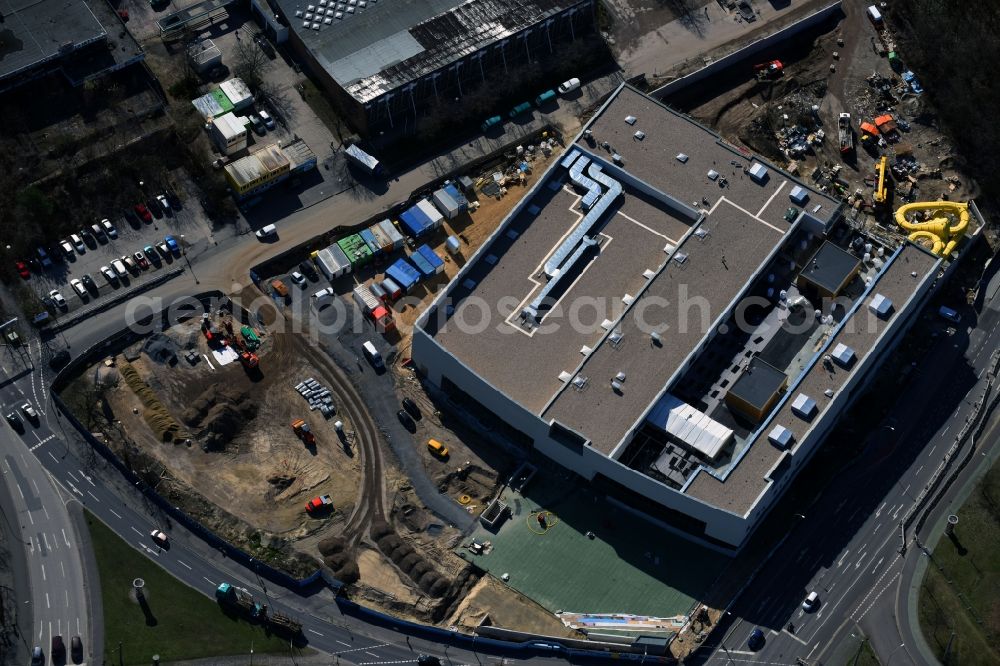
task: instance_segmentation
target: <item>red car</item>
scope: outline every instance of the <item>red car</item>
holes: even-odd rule
[[[19,275],[23,279],[28,279],[30,275],[26,263],[18,260],[15,264],[15,267]]]
[[[149,264],[147,260],[142,251],[138,251],[134,253],[133,258],[140,268],[144,270],[148,268]]]
[[[142,221],[148,223],[152,221],[152,215],[144,203],[139,203],[134,206],[134,211],[139,217]]]

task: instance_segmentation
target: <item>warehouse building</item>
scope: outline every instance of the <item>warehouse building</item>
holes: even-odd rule
[[[667,528],[729,553],[739,549],[903,335],[938,279],[940,260],[914,244],[887,246],[859,236],[841,220],[842,204],[626,85],[619,88],[416,323],[411,356],[419,370],[467,417],[524,449],[533,448],[587,480],[611,501],[649,516]],[[837,296],[828,299],[810,287],[816,284]],[[817,276],[828,257],[834,271]]]
[[[266,12],[260,5],[265,0],[254,0],[254,11],[268,27],[274,25],[272,11],[289,27],[287,38],[323,89],[332,97],[350,123],[361,133],[403,127],[438,104],[453,105],[494,76],[514,77],[518,70],[557,53],[562,46],[594,32],[594,0],[330,0],[271,0]]]
[[[145,57],[142,49],[123,26],[122,21],[107,2],[90,2],[83,0],[7,0],[0,11],[0,93],[38,78],[59,72],[72,86],[80,86],[87,82],[142,61]]]

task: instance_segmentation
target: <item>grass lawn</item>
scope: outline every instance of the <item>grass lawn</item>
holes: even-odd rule
[[[925,638],[942,663],[975,666],[1000,666],[1000,593],[1000,466],[994,465],[972,492],[958,513],[959,519],[953,538],[943,537],[934,551],[921,588],[919,603],[920,624]]]
[[[880,666],[880,662],[868,640],[864,640],[859,647],[859,651],[856,655],[846,662],[845,666]]]
[[[99,570],[105,632],[105,659],[108,664],[118,664],[118,643],[122,643],[122,664],[149,665],[153,654],[159,654],[162,662],[245,653],[249,654],[251,642],[255,653],[288,653],[288,641],[268,635],[259,627],[224,613],[217,603],[177,580],[121,539],[88,512],[86,518]],[[144,579],[150,614],[149,622],[142,608],[130,598],[131,583],[136,576]]]

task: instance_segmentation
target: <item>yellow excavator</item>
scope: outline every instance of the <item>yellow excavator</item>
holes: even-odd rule
[[[912,242],[928,245],[933,253],[940,256],[949,257],[967,231],[970,219],[969,204],[945,201],[917,202],[905,205],[896,210],[895,219],[900,228],[909,233],[908,237]],[[926,211],[933,213],[931,219],[925,221],[913,222],[907,220],[907,213]]]

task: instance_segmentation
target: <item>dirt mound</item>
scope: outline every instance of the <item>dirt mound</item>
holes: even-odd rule
[[[274,487],[275,494],[279,494],[291,486],[295,482],[295,477],[284,475],[275,475],[267,478],[267,482]]]
[[[324,558],[324,564],[332,571],[334,576],[344,584],[350,584],[356,582],[360,577],[360,573],[358,565],[354,558],[346,552],[340,552]]]
[[[321,554],[325,556],[330,556],[344,551],[346,547],[345,541],[339,537],[329,537],[322,540],[318,543],[318,549]]]
[[[181,427],[158,398],[154,390],[140,376],[134,366],[126,362],[121,364],[119,371],[126,384],[139,399],[144,407],[143,417],[160,440],[166,442],[190,438],[190,434]]]
[[[428,595],[434,598],[439,598],[445,594],[450,587],[449,581],[437,571],[433,567],[421,554],[417,553],[411,544],[405,541],[393,531],[378,538],[376,542],[382,553],[387,557],[415,584]],[[387,525],[380,523],[378,532],[384,532]],[[373,524],[372,533],[376,531]]]
[[[243,428],[247,423],[256,417],[258,406],[245,392],[231,391],[217,391],[213,388],[208,388],[200,395],[183,414],[182,418],[185,424],[198,430],[197,435],[203,442],[203,447],[207,450],[223,450],[226,446]]]

